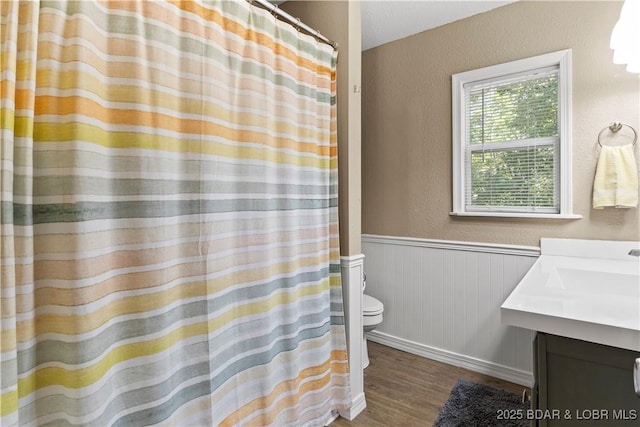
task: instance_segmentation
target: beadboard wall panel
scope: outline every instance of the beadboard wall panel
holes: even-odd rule
[[[514,382],[530,385],[532,378],[532,344],[534,333],[524,329],[503,325],[500,321],[500,306],[539,256],[539,248],[531,247],[491,245],[367,235],[362,236],[362,248],[365,255],[364,270],[367,276],[365,293],[380,299],[385,307],[383,323],[368,338],[401,349],[480,371]]]

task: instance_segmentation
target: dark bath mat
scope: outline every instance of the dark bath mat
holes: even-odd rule
[[[529,408],[529,402],[522,404],[522,397],[515,394],[466,380],[460,379],[453,388],[447,401],[440,412],[433,426],[435,427],[525,427],[529,425],[526,412]]]

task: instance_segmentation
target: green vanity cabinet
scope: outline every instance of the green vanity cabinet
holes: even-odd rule
[[[640,357],[639,352],[538,332],[534,344],[534,374],[536,383],[532,391],[531,410],[528,415],[532,426],[640,426],[640,398],[635,395],[633,376],[633,368],[636,358]]]

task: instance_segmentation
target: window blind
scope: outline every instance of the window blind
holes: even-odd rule
[[[559,128],[558,67],[554,66],[494,79],[465,83],[464,88],[466,110],[465,119],[466,133],[465,150],[466,188],[465,199],[466,209],[470,211],[493,211],[545,213],[559,213]]]

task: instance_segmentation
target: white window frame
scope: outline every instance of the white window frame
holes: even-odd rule
[[[453,210],[449,215],[462,216],[512,217],[539,218],[575,219],[583,217],[573,214],[572,189],[572,175],[571,110],[572,88],[571,48],[538,56],[473,70],[452,75],[452,110],[453,132],[452,136]],[[468,83],[491,79],[495,79],[542,68],[558,66],[559,115],[558,119],[559,133],[559,180],[558,185],[559,213],[539,213],[511,212],[497,208],[493,211],[477,211],[467,210],[465,204],[465,190],[468,182],[465,164],[466,118],[466,105],[464,85]]]

